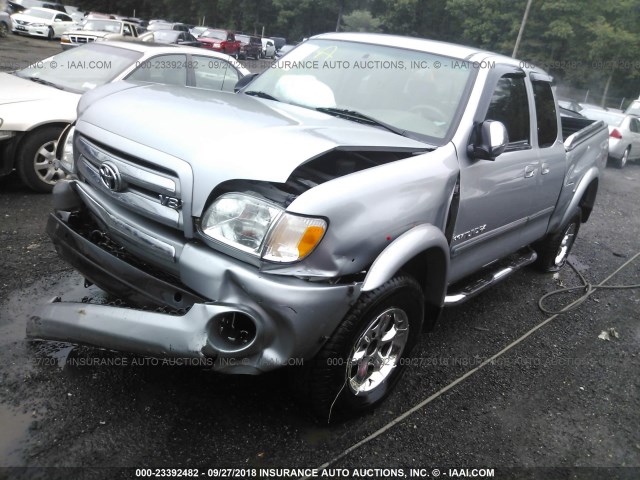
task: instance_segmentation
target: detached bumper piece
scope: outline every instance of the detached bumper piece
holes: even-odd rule
[[[246,314],[235,311],[224,305],[196,304],[184,315],[180,316],[111,306],[79,303],[54,302],[39,308],[27,323],[27,336],[31,338],[66,341],[83,344],[155,357],[204,358],[215,358],[226,350],[231,351],[238,346],[249,347],[255,336],[255,330],[244,333],[229,328],[234,319],[240,328],[243,323],[240,316],[246,316],[245,325],[252,325]],[[224,332],[227,326],[227,343],[213,331]],[[218,345],[214,343],[217,337]]]
[[[125,256],[125,252],[112,245],[108,238],[103,237],[95,244],[72,229],[52,213],[47,224],[47,232],[53,242],[57,252],[88,280],[117,297],[128,301],[135,305],[171,307],[178,310],[187,308],[195,303],[204,301],[204,299],[182,286],[176,281],[172,283],[166,274],[164,280],[159,272],[147,272],[121,259],[117,255]]]

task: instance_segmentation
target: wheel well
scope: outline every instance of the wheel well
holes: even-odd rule
[[[22,146],[22,145],[27,138],[34,133],[39,131],[45,128],[54,127],[58,127],[64,129],[70,123],[60,122],[54,122],[50,123],[47,123],[39,125],[32,129],[24,132],[23,133],[19,141],[16,146],[16,153]]]
[[[9,173],[17,164],[18,153],[22,147],[24,142],[31,134],[40,130],[41,129],[49,127],[59,127],[64,129],[69,124],[64,122],[53,122],[39,125],[33,129],[23,132],[18,132],[16,140],[13,146],[5,152],[5,155],[0,155],[0,171],[4,174]]]
[[[579,207],[581,208],[582,219],[582,223],[586,223],[593,209],[597,192],[598,186],[598,179],[594,179],[589,185],[583,195],[579,203]]]
[[[431,329],[440,315],[442,302],[446,289],[446,277],[448,264],[446,254],[440,248],[432,247],[418,254],[403,265],[401,271],[413,277],[419,284],[422,288],[425,300],[425,320],[424,325],[426,330]]]

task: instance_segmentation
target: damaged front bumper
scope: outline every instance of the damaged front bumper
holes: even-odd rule
[[[360,294],[361,283],[337,284],[310,282],[302,279],[265,274],[257,268],[221,254],[205,246],[185,241],[176,260],[185,269],[180,279],[161,275],[162,271],[132,261],[113,245],[108,248],[99,233],[97,240],[76,225],[70,212],[58,211],[49,218],[47,230],[59,254],[89,280],[112,294],[123,296],[137,304],[163,306],[172,313],[163,313],[120,306],[55,301],[41,307],[32,315],[27,327],[27,337],[90,345],[149,356],[213,360],[211,364],[215,370],[227,373],[259,373],[312,358],[331,335]]]

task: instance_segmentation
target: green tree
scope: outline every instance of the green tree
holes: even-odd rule
[[[360,32],[376,32],[380,31],[380,27],[381,21],[373,17],[369,11],[365,10],[353,10],[350,14],[343,16],[344,29],[345,31]]]

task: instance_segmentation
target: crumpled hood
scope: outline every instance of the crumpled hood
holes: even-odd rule
[[[74,98],[76,102],[79,95],[41,84],[7,73],[0,73],[0,105],[6,104],[35,101],[41,100],[64,99]]]
[[[132,141],[186,161],[191,165],[194,175],[193,209],[203,203],[216,185],[230,179],[249,179],[283,183],[298,166],[324,153],[338,148],[358,150],[424,151],[435,147],[381,129],[337,118],[309,109],[244,95],[162,85],[135,86],[126,82],[118,82],[88,93],[81,102],[78,130],[83,131],[82,122],[86,122]]]

